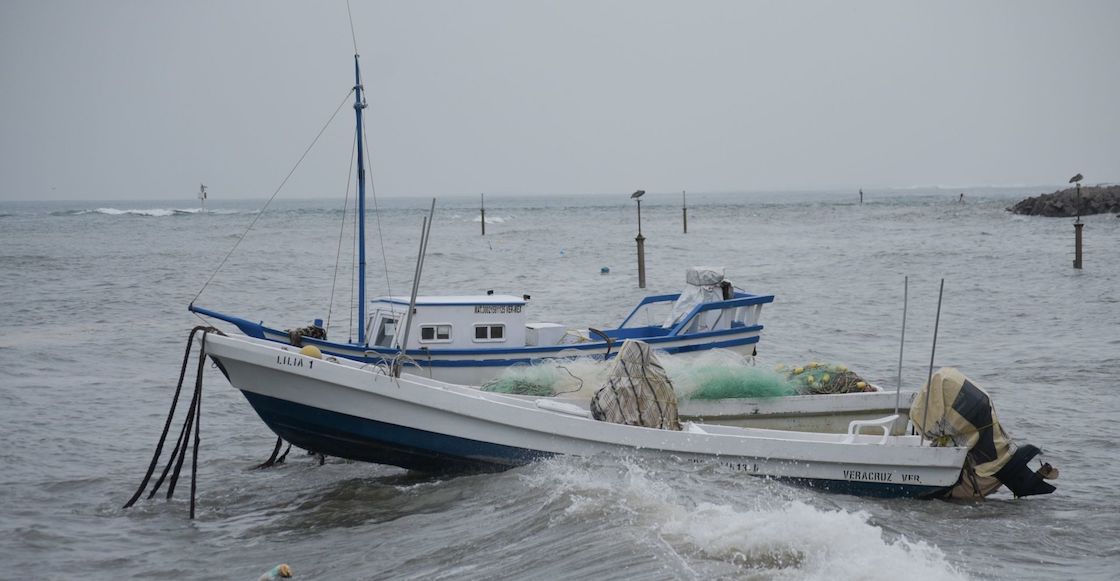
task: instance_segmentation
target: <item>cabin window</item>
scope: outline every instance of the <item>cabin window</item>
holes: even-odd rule
[[[475,326],[475,336],[474,340],[477,342],[504,342],[504,324],[480,324]]]
[[[381,319],[378,328],[375,341],[375,345],[382,347],[391,347],[395,336],[397,324],[397,319],[387,317]]]
[[[440,325],[424,325],[420,327],[421,337],[421,342],[449,342],[451,339],[451,325],[438,324]]]

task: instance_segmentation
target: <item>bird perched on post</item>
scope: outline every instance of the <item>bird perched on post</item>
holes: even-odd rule
[[[1083,178],[1082,174],[1078,173],[1069,180],[1069,183],[1075,183],[1081,181]]]

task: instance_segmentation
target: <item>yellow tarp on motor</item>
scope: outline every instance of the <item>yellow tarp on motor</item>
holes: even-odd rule
[[[1001,427],[988,394],[972,382],[955,368],[941,368],[933,374],[929,383],[916,396],[910,410],[910,417],[918,431],[937,445],[969,447],[968,457],[976,475],[982,477],[993,477],[1010,459],[1013,451],[1010,439]]]

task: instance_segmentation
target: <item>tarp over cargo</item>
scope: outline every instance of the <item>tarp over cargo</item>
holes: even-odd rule
[[[592,415],[597,420],[628,425],[663,429],[680,430],[676,395],[664,369],[653,354],[652,348],[644,342],[633,340],[626,340],[613,361],[606,382],[596,392],[590,404]]]

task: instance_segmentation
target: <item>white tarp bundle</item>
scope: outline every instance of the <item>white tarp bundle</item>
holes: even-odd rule
[[[612,364],[605,384],[597,390],[590,404],[592,416],[597,420],[628,425],[675,430],[680,430],[676,395],[664,369],[653,354],[650,346],[644,342],[633,340],[625,340]]]
[[[687,285],[673,306],[672,312],[661,327],[670,328],[679,323],[696,306],[703,303],[723,300],[721,284],[725,279],[723,267],[706,267],[699,266],[688,268],[686,272],[686,281]],[[709,312],[701,313],[685,332],[701,332],[713,329],[721,317],[722,312],[714,310]]]

